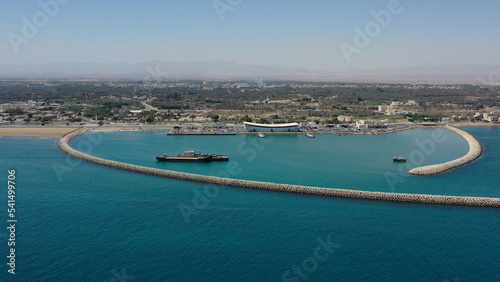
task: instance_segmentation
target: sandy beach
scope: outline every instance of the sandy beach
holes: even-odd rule
[[[27,137],[62,137],[63,135],[76,129],[76,127],[61,127],[57,128],[49,127],[38,127],[30,128],[22,127],[16,128],[12,127],[6,128],[8,127],[0,127],[0,136],[4,136]]]

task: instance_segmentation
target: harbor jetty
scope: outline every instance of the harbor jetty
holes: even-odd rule
[[[443,127],[450,130],[456,133],[462,137],[467,141],[469,147],[469,151],[466,155],[462,157],[445,163],[425,166],[415,168],[407,172],[413,175],[432,175],[442,173],[447,171],[464,165],[474,161],[482,155],[483,150],[481,145],[478,140],[473,137],[472,135],[465,131],[451,126],[447,126]]]
[[[104,159],[86,154],[74,149],[69,145],[69,141],[73,138],[84,133],[88,129],[78,129],[65,135],[58,140],[57,145],[64,153],[79,159],[101,165],[124,170],[163,177],[227,186],[257,189],[274,191],[294,193],[326,196],[361,199],[416,203],[468,206],[489,207],[500,207],[500,198],[476,197],[417,194],[400,193],[378,192],[331,188],[316,187],[297,185],[272,183],[210,176],[187,173],[141,166],[115,161]]]

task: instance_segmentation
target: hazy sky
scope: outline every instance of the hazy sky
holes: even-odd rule
[[[0,63],[101,62],[137,62],[151,60],[192,62],[217,59],[244,64],[256,64],[327,70],[386,68],[428,65],[473,64],[500,65],[500,0],[473,1],[457,0],[403,0],[399,1],[389,0],[320,0],[316,1],[296,0],[151,0],[147,1],[115,0],[46,0],[36,1],[2,0],[0,4]],[[369,42],[360,40],[355,44],[356,26],[363,30],[369,25]],[[390,21],[383,17],[382,24],[376,23],[371,11],[387,10],[391,17]],[[350,54],[350,64],[340,47],[342,43],[357,52]],[[49,3],[45,10],[40,3]]]

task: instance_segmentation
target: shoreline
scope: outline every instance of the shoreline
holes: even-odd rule
[[[474,161],[479,158],[482,154],[483,150],[482,146],[476,138],[475,138],[468,132],[458,128],[450,126],[444,127],[456,133],[465,139],[469,146],[469,150],[467,154],[461,157],[454,160],[439,164],[430,165],[419,167],[414,168],[407,172],[410,174],[424,176],[440,174],[455,168],[465,165]]]
[[[41,126],[32,125],[34,126],[0,126],[0,136],[17,137],[61,137],[65,134],[82,126],[51,125]],[[168,125],[116,125],[93,127],[87,127],[89,130],[107,132],[120,131],[156,131],[169,130],[173,129],[174,124],[170,124]],[[427,128],[427,126],[417,125],[411,125],[403,128],[398,128],[384,132],[346,132],[342,131],[338,132],[328,131],[313,131],[312,134],[336,134],[345,135],[349,134],[360,135],[377,135],[388,134],[416,128]],[[453,123],[452,127],[500,127],[500,124],[464,123]],[[265,132],[265,134],[305,134],[305,132]],[[258,134],[253,132],[236,132],[236,134]],[[428,128],[444,127],[439,125],[430,127]],[[230,125],[234,127],[239,125]],[[182,125],[186,126],[187,124]]]
[[[59,138],[68,133],[78,128],[76,127],[0,127],[0,136],[11,137],[46,137]]]
[[[170,178],[227,186],[293,193],[348,198],[397,202],[452,205],[465,206],[488,207],[500,207],[500,198],[456,196],[400,193],[381,192],[319,187],[274,183],[209,176],[147,167],[109,160],[89,155],[72,148],[69,144],[70,140],[77,136],[87,132],[87,128],[81,128],[66,134],[58,140],[57,145],[61,151],[73,157],[96,164],[100,165],[128,171]]]

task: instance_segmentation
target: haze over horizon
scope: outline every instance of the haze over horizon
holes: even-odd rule
[[[497,14],[500,2],[490,0],[475,2],[460,0],[426,1],[396,0],[356,1],[268,1],[226,0],[204,1],[102,1],[92,0],[83,2],[64,0],[20,1],[8,0],[0,2],[0,9],[5,13],[0,19],[2,38],[0,42],[0,64],[91,63],[136,63],[148,61],[179,62],[196,62],[220,60],[243,65],[259,65],[293,69],[305,68],[311,70],[342,72],[354,69],[364,70],[405,68],[428,65],[437,66],[470,65],[500,66],[498,51],[500,44],[499,20]]]

